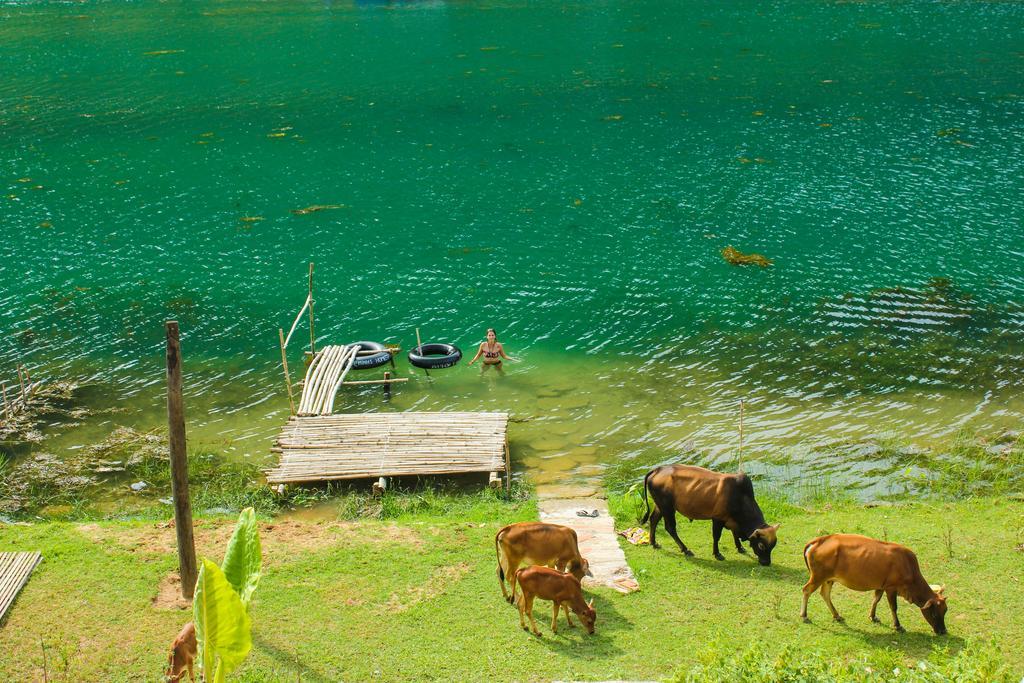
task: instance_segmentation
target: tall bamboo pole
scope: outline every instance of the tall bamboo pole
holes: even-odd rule
[[[292,388],[287,361],[285,345],[285,340],[282,328],[279,328],[279,333],[282,361],[283,369],[285,377],[291,415],[295,415],[295,408]]]
[[[197,567],[193,534],[193,527],[188,485],[188,476],[182,386],[181,356],[178,321],[167,321],[165,325],[167,342],[166,355],[168,392],[167,399],[172,495],[175,511],[175,520],[182,594],[184,598],[192,600],[197,578]]]
[[[309,262],[308,290],[309,302],[309,316],[310,338],[310,350],[311,356],[315,356],[315,341],[314,318],[313,283],[314,262]]]

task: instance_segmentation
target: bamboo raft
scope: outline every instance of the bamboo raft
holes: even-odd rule
[[[0,622],[20,591],[28,580],[30,574],[42,559],[40,552],[0,552]]]
[[[508,413],[495,412],[409,412],[299,416],[291,417],[271,450],[281,456],[278,466],[266,472],[268,483],[274,485],[361,478],[381,478],[381,489],[385,484],[383,478],[394,476],[482,473],[490,473],[490,485],[500,485],[499,472],[504,471],[507,486],[510,469],[507,436]]]

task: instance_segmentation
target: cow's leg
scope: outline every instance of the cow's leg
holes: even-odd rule
[[[897,592],[894,590],[888,590],[886,593],[893,618],[893,623],[894,629],[898,632],[904,632],[904,629],[899,622],[897,614]]]
[[[521,629],[528,630],[525,620],[525,609],[526,599],[525,592],[521,592],[516,603],[519,612]]]
[[[831,592],[834,582],[830,580],[822,584],[821,590],[821,594],[833,615],[834,620],[838,622],[843,622],[844,620],[836,609],[831,600]]]
[[[746,550],[742,544],[742,539],[737,531],[732,531],[733,536],[737,552],[742,554],[746,554]]]
[[[819,589],[821,583],[816,581],[812,573],[809,579],[802,589],[803,596],[800,616],[806,623],[810,621],[807,614],[807,608],[809,596]]]
[[[675,541],[685,556],[693,556],[693,554],[680,539],[676,530],[676,512],[674,506],[667,506],[662,508],[668,511],[664,514],[664,521],[666,530]]]
[[[879,602],[883,594],[883,590],[879,589],[874,591],[874,595],[873,600],[871,605],[869,617],[871,622],[875,623],[879,623],[879,620],[876,615],[876,609]]]
[[[724,523],[714,518],[712,521],[713,545],[713,556],[720,561],[724,561],[724,556],[720,553],[719,546],[720,539],[724,528]]]
[[[516,573],[519,567],[519,562],[513,561],[509,558],[508,562],[508,566],[506,570],[506,579],[508,580],[511,591],[511,595],[506,594],[506,598],[510,604],[514,604],[514,599],[516,588]]]
[[[567,604],[563,603],[562,606],[569,627],[574,627],[575,625],[571,618],[570,613],[571,615],[569,608]]]
[[[191,683],[195,683],[195,678],[193,669],[194,667],[194,659],[188,659],[187,662],[188,673]]]
[[[561,603],[557,601],[553,601],[553,613],[552,617],[551,628],[553,633],[557,633],[557,620],[561,605]]]
[[[534,619],[533,612],[533,607],[534,595],[531,594],[525,601],[526,603],[526,612],[532,627],[532,632],[539,637],[541,634]]]
[[[650,518],[650,544],[653,549],[659,549],[660,545],[656,541],[656,533],[657,527],[662,517],[662,514],[659,508],[655,505]]]

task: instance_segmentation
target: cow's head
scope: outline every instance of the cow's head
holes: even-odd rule
[[[924,617],[931,626],[937,635],[945,635],[947,632],[944,622],[944,618],[948,608],[946,598],[944,595],[944,586],[933,587],[932,588],[934,595],[921,606],[921,610]]]
[[[756,530],[747,538],[761,565],[768,566],[771,564],[771,553],[777,543],[777,530],[781,524],[767,526]]]
[[[594,577],[589,568],[589,561],[585,558],[581,557],[577,560],[571,560],[567,567],[567,571],[581,581],[585,577]]]
[[[577,612],[578,616],[589,634],[594,634],[595,632],[596,612],[593,607],[593,599],[585,604],[585,609]]]

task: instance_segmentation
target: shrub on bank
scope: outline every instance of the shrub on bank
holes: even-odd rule
[[[922,660],[911,666],[906,663],[901,652],[891,649],[880,650],[849,660],[842,660],[815,652],[803,652],[790,644],[777,649],[758,643],[740,654],[727,646],[716,644],[699,655],[699,664],[676,677],[676,683],[719,683],[723,681],[743,681],[747,683],[946,683],[952,681],[959,683],[1013,683],[1015,679],[994,644],[966,647],[954,654],[944,647],[934,650],[927,660]]]

